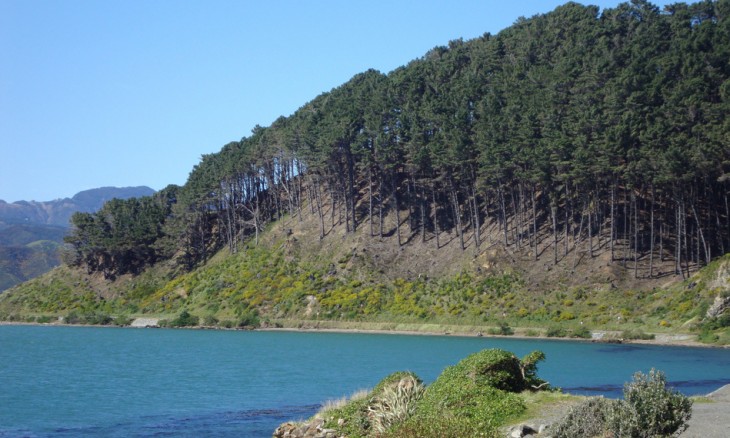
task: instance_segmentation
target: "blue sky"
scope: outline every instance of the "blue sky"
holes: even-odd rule
[[[426,53],[429,49],[457,38],[470,39],[506,28],[518,18],[548,12],[565,1],[540,0],[510,1],[369,0],[365,1],[332,0],[206,1],[163,0],[0,0],[0,198],[6,201],[29,200],[43,201],[72,196],[79,191],[95,187],[146,185],[158,190],[171,183],[182,185],[202,154],[217,152],[225,143],[246,137],[255,125],[269,126],[279,115],[287,116],[322,92],[328,91],[370,67],[386,73]],[[618,1],[580,2],[614,8]],[[674,2],[654,1],[659,6]]]

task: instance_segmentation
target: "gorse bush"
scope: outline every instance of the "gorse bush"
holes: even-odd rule
[[[567,416],[553,426],[553,434],[554,438],[571,438],[579,436],[610,436],[616,438],[647,438],[676,436],[686,429],[691,415],[692,400],[683,395],[666,387],[666,376],[660,371],[651,370],[649,374],[635,373],[633,381],[624,385],[624,400],[610,400],[599,398],[590,398],[572,409]]]

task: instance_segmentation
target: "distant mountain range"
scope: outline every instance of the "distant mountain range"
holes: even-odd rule
[[[70,226],[70,218],[74,212],[96,212],[108,201],[114,198],[125,199],[152,195],[156,191],[146,186],[117,188],[113,187],[104,187],[78,192],[74,197],[42,202],[32,201],[21,201],[10,203],[0,200],[0,292],[24,281],[42,274],[60,264],[59,249],[63,243],[63,239]]]
[[[19,201],[10,203],[0,200],[0,227],[4,225],[19,224],[51,225],[63,227],[69,227],[69,220],[73,213],[78,211],[85,212],[93,212],[99,210],[104,203],[114,198],[126,199],[134,197],[148,196],[154,193],[154,189],[144,186],[119,188],[115,187],[105,187],[87,190],[78,193],[71,198],[58,199],[44,202],[30,201]]]

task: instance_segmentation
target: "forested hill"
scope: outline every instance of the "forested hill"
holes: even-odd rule
[[[334,228],[379,238],[392,236],[393,245],[404,246],[420,240],[440,249],[449,237],[463,250],[477,253],[495,245],[527,255],[542,266],[579,262],[603,255],[641,279],[671,274],[684,276],[730,249],[730,118],[730,0],[674,4],[662,10],[648,2],[638,0],[606,10],[570,2],[546,14],[519,20],[505,31],[468,41],[454,40],[387,74],[371,70],[357,75],[346,83],[307,102],[291,116],[278,118],[270,127],[256,127],[250,135],[202,158],[183,187],[170,186],[153,197],[107,203],[99,213],[74,215],[75,233],[68,240],[77,251],[73,263],[112,277],[141,271],[145,266],[170,259],[189,269],[198,265],[224,246],[235,252],[246,238],[254,242],[267,224],[282,217],[314,216],[321,240]]]

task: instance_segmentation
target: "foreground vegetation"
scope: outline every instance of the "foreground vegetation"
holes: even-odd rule
[[[537,376],[537,365],[545,356],[537,350],[520,360],[511,353],[493,348],[473,354],[447,369],[427,388],[415,374],[407,372],[396,372],[382,380],[373,390],[360,392],[347,399],[325,405],[314,418],[303,424],[286,423],[279,428],[274,436],[284,436],[288,431],[293,437],[301,436],[313,424],[332,432],[333,436],[409,438],[446,437],[503,437],[501,430],[507,425],[516,423],[527,414],[535,414],[540,408],[565,399],[563,395],[550,389],[548,385]],[[625,385],[623,400],[572,397],[571,402],[575,405],[566,416],[550,427],[550,436],[570,438],[581,436],[646,437],[671,436],[684,430],[691,414],[692,403],[687,397],[666,388],[666,379],[662,373],[652,370],[648,376],[637,372],[632,382]],[[535,391],[548,392],[549,396],[535,397]],[[538,404],[528,409],[528,402],[539,400]]]

